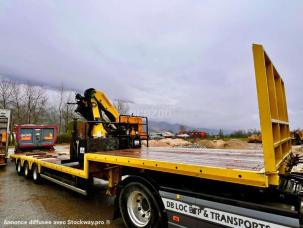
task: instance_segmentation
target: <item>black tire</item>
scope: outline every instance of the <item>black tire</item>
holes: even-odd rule
[[[27,161],[25,162],[23,168],[24,166],[24,176],[26,179],[30,179],[32,177],[31,172],[30,168],[29,170],[29,165]]]
[[[139,182],[132,182],[123,187],[119,196],[119,206],[122,217],[124,222],[127,227],[135,228],[142,227],[146,228],[161,227],[165,227],[164,216],[163,210],[161,208],[160,203],[156,198],[156,193],[150,190],[143,184]]]
[[[16,170],[19,176],[22,176],[23,175],[23,171],[24,171],[22,166],[21,165],[21,161],[19,158],[16,162]]]
[[[38,184],[41,183],[41,179],[40,174],[38,168],[39,167],[35,164],[33,164],[32,169],[32,178],[34,182],[34,183]]]

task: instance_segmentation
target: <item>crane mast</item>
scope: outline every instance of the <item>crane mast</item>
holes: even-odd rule
[[[83,95],[79,94],[76,95],[76,99],[77,107],[75,112],[81,115],[86,120],[85,125],[85,129],[84,138],[79,135],[78,123],[74,124],[73,137],[71,148],[71,152],[74,156],[74,160],[79,160],[79,157],[83,157],[83,154],[87,151],[94,151],[135,148],[141,147],[141,140],[148,140],[148,133],[147,118],[145,117],[129,115],[121,115],[104,92],[91,88],[85,91]],[[84,150],[80,148],[86,148]]]
[[[79,94],[76,95],[76,98],[78,106],[76,112],[82,116],[88,121],[90,121],[89,136],[95,138],[106,137],[110,131],[117,130],[116,124],[119,120],[120,115],[118,111],[112,103],[102,91],[91,88],[85,91],[83,96]]]

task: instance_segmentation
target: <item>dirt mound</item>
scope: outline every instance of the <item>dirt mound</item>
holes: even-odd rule
[[[227,146],[227,142],[226,142],[223,140],[213,140],[215,147],[216,148],[225,148]]]
[[[199,146],[207,148],[215,148],[214,142],[211,140],[204,139],[197,142],[198,147]]]
[[[232,149],[247,149],[252,147],[246,142],[242,141],[238,139],[231,139],[226,141],[222,140],[211,140],[203,139],[196,143],[200,146],[202,146],[208,148],[221,149],[225,148]]]
[[[215,149],[221,148],[225,148],[226,144],[227,143],[223,140],[211,140],[203,139],[196,143],[199,145],[199,146],[207,148],[217,148]]]
[[[162,141],[168,144],[173,147],[180,146],[187,146],[191,145],[191,143],[183,139],[162,139]]]
[[[185,140],[181,139],[175,139],[165,138],[167,139],[155,140],[150,140],[149,142],[149,146],[152,147],[185,147],[191,145],[191,143]]]
[[[167,143],[163,142],[160,140],[149,140],[149,146],[152,147],[169,147],[169,145]],[[144,143],[143,141],[143,145],[146,145],[145,141]]]
[[[294,153],[298,153],[298,154],[302,155],[303,151],[303,146],[299,145],[295,145],[297,146],[292,146],[292,150]]]
[[[183,139],[177,139],[165,138],[167,139],[155,140],[150,140],[149,142],[149,146],[154,147],[193,147],[200,148],[221,149],[258,149],[262,145],[257,143],[258,147],[258,148],[252,143],[248,143],[239,139],[221,140],[222,139],[215,140],[211,140],[205,139],[199,140],[194,143],[189,142]]]
[[[303,164],[299,164],[295,166],[294,166],[291,171],[293,172],[302,173],[303,173]]]
[[[250,148],[250,144],[249,146],[248,143],[244,141],[237,139],[231,139],[227,141],[226,148],[239,149],[246,149]]]

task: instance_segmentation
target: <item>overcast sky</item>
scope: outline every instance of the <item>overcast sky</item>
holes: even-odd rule
[[[271,59],[285,82],[291,126],[303,128],[303,14],[303,1],[199,1],[195,0],[109,1],[27,1],[1,0],[0,5],[0,75],[14,79],[42,84],[52,87],[62,84],[73,89],[82,90],[92,87],[105,91],[111,99],[119,98],[131,101],[132,110],[139,114],[145,114],[155,119],[181,123],[199,127],[235,129],[244,128],[259,128],[259,123],[251,46],[253,42],[263,44]]]

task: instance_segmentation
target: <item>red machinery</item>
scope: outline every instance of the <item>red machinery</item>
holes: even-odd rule
[[[195,138],[204,139],[206,136],[206,132],[202,131],[191,131],[193,132],[189,132],[190,137]]]

